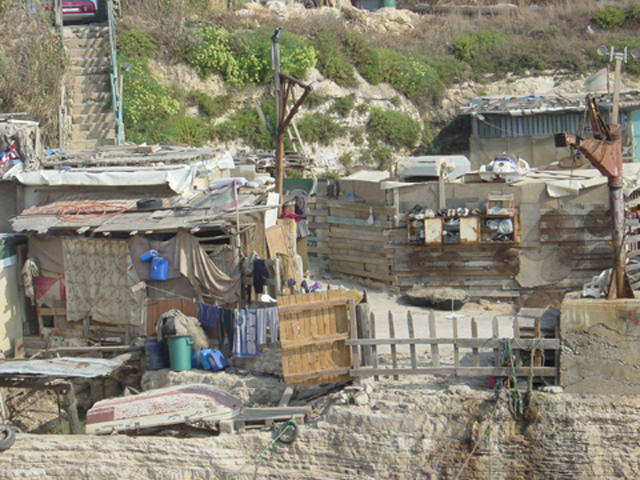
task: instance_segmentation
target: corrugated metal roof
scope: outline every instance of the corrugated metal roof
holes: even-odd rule
[[[520,97],[499,97],[474,99],[470,104],[461,108],[460,113],[464,115],[493,114],[516,116],[524,116],[545,113],[584,112],[585,106],[585,94],[573,95],[535,95]],[[620,93],[620,106],[621,110],[637,108],[640,104],[640,91]],[[612,96],[607,94],[595,94],[596,101],[601,109],[612,109]]]
[[[41,359],[18,361],[9,361],[4,363],[0,363],[0,375],[13,375],[17,374],[40,375],[62,377],[81,377],[90,378],[108,375],[124,364],[120,360],[84,357],[62,357],[64,358]]]

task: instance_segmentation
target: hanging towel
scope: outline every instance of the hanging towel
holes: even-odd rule
[[[263,259],[257,259],[254,261],[253,274],[253,283],[256,294],[262,294],[264,290],[264,286],[268,277],[269,279],[269,272],[267,268]]]
[[[225,342],[225,337],[227,340],[228,349],[231,350],[234,345],[234,332],[233,325],[235,313],[234,309],[220,308],[219,311],[219,350],[223,350]]]
[[[257,310],[235,310],[235,334],[233,346],[233,357],[258,357],[257,326]]]
[[[257,333],[258,345],[264,345],[268,343],[274,343],[278,341],[279,317],[278,308],[276,307],[260,308],[256,310],[257,318]],[[267,331],[271,339],[267,340]]]
[[[219,307],[200,302],[198,302],[198,312],[197,317],[200,323],[205,326],[212,328],[217,328],[218,324],[219,312]]]

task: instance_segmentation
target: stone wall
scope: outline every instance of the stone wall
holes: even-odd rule
[[[640,300],[634,299],[607,300],[603,299],[579,298],[574,297],[565,298],[562,304],[560,318],[560,333],[562,344],[562,350],[560,358],[560,382],[567,392],[605,394],[640,394],[640,350],[638,346],[640,339]]]

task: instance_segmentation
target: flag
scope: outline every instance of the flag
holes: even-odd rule
[[[609,90],[608,85],[608,80],[609,74],[608,67],[606,67],[587,78],[585,82],[585,90],[588,92],[600,92]]]
[[[238,204],[236,192],[236,181],[234,180],[226,186],[210,194],[217,196],[212,202],[210,208],[210,213],[218,213],[236,207]]]

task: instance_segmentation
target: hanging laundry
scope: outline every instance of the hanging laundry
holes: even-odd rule
[[[215,305],[210,305],[202,302],[198,302],[198,310],[197,317],[200,323],[205,326],[212,328],[217,328],[218,324],[219,314],[219,307]]]
[[[254,357],[258,356],[257,327],[257,314],[256,310],[235,310],[235,333],[233,347],[233,357]]]
[[[276,307],[260,308],[256,310],[257,318],[257,337],[258,345],[264,345],[268,343],[274,343],[278,341],[279,317],[278,308]],[[267,333],[269,333],[269,341],[268,339]]]
[[[231,351],[234,345],[234,331],[233,327],[235,312],[235,310],[226,308],[219,308],[219,350],[222,351],[225,344],[225,337],[227,341],[228,349]]]
[[[267,268],[263,259],[257,259],[254,261],[253,274],[253,283],[256,294],[262,294],[264,290],[264,286],[266,282],[266,279],[270,276],[268,268]]]

